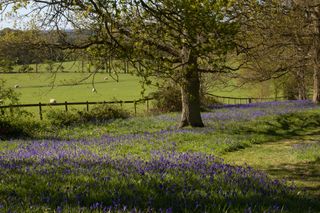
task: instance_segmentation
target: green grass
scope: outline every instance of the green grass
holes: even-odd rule
[[[137,77],[127,74],[120,74],[119,79],[119,83],[113,80],[106,74],[99,73],[95,75],[95,87],[98,92],[92,92],[93,85],[92,84],[92,76],[88,79],[82,82],[82,85],[64,86],[62,84],[75,84],[86,78],[90,74],[70,73],[57,73],[55,80],[53,75],[48,73],[44,74],[31,73],[29,74],[0,74],[0,77],[6,80],[6,86],[13,87],[17,85],[21,86],[15,90],[21,94],[20,99],[20,103],[36,103],[40,102],[44,103],[48,103],[51,98],[55,99],[59,102],[70,101],[68,102],[83,101],[106,101],[114,99],[121,100],[132,100],[141,98],[141,86]],[[147,94],[153,89],[149,88],[145,94]],[[103,79],[108,76],[108,81]],[[52,83],[54,80],[54,86]]]
[[[265,171],[274,178],[280,179],[284,178],[291,181],[294,181],[300,189],[300,191],[306,190],[315,196],[320,196],[320,162],[319,145],[314,145],[313,150],[301,149],[297,151],[297,146],[305,146],[309,144],[309,141],[302,138],[298,139],[281,140],[281,141],[255,145],[252,147],[244,149],[231,153],[227,153],[222,156],[227,162],[239,165],[249,165],[257,169]],[[308,138],[319,139],[319,135],[314,135]]]
[[[13,210],[22,211],[31,206],[34,210],[29,212],[56,211],[59,205],[65,212],[71,211],[98,212],[104,208],[90,210],[90,206],[98,202],[110,205],[119,198],[132,210],[133,206],[146,210],[150,202],[156,212],[161,207],[172,207],[178,212],[204,212],[242,212],[250,207],[255,212],[271,211],[278,212],[302,212],[309,207],[311,212],[318,212],[320,203],[315,199],[320,182],[318,173],[320,153],[311,153],[309,148],[297,148],[296,144],[314,143],[318,140],[320,117],[319,108],[314,106],[311,110],[301,103],[290,103],[284,106],[248,108],[217,109],[211,112],[203,113],[206,128],[187,128],[182,130],[175,128],[180,116],[176,113],[120,119],[97,125],[90,123],[61,128],[57,126],[52,126],[45,121],[34,129],[30,136],[22,140],[0,141],[0,153],[9,157],[0,161],[8,167],[1,171],[4,178],[0,186],[0,196],[6,203],[0,201],[0,205],[9,211],[11,201]],[[295,180],[299,189],[286,193],[287,188],[291,183],[282,182],[270,191],[265,191],[265,187],[273,182],[263,175],[233,176],[229,179],[228,173],[218,173],[212,180],[201,162],[208,160],[212,155],[224,158],[227,163],[244,165],[244,163],[264,171],[273,178]],[[154,171],[136,170],[136,165],[149,165],[153,163],[162,165],[172,165],[165,161],[153,161],[156,153],[165,153],[170,156],[187,156],[179,160],[169,158],[174,164],[181,161],[181,170],[175,170],[172,166],[165,170],[161,167]],[[272,114],[281,108],[280,113],[298,107],[294,113],[281,115]],[[190,155],[195,169],[185,170]],[[242,190],[250,189],[248,194],[242,195]],[[232,205],[227,204],[228,199],[232,201]],[[250,118],[259,114],[264,116]],[[221,162],[217,157],[214,162]],[[195,205],[197,200],[201,206]],[[220,168],[229,168],[227,165]]]
[[[80,61],[69,61],[71,62],[54,63],[54,67],[63,66],[66,72],[62,72],[54,69],[52,74],[46,70],[47,64],[39,64],[38,69],[39,73],[18,73],[8,74],[0,73],[0,78],[7,80],[7,86],[12,87],[16,85],[21,86],[16,90],[21,94],[20,103],[35,103],[42,102],[47,103],[49,99],[53,98],[61,102],[68,101],[96,101],[116,99],[129,100],[137,99],[141,98],[141,86],[139,78],[128,74],[123,74],[123,62],[117,61],[113,61],[114,66],[111,68],[119,73],[119,82],[112,80],[108,73],[98,73],[93,77],[88,71],[88,65],[84,62],[84,72],[82,72],[82,65]],[[209,89],[209,92],[216,95],[234,97],[273,97],[273,90],[270,82],[263,83],[263,85],[257,84],[250,84],[237,88],[238,82],[233,80],[226,86],[221,86],[215,85]],[[153,87],[146,87],[145,95],[155,90]],[[98,93],[92,93],[92,82],[95,82],[95,87]],[[22,66],[15,66],[13,70],[17,70]],[[35,64],[30,65],[35,71]],[[108,76],[108,81],[103,79]],[[103,70],[99,72],[107,72]],[[114,73],[112,76],[116,77]]]

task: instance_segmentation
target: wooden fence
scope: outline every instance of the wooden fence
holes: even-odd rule
[[[69,106],[81,106],[81,105],[85,106],[87,111],[89,111],[89,106],[91,105],[106,104],[118,104],[122,107],[125,104],[133,104],[134,112],[135,116],[137,113],[137,105],[140,103],[146,103],[146,107],[147,113],[149,110],[149,106],[150,108],[149,101],[154,99],[152,98],[146,98],[144,99],[135,100],[127,101],[111,101],[89,102],[90,101],[82,102],[68,102],[66,101],[62,103],[48,103],[28,104],[14,105],[0,106],[0,110],[2,109],[25,108],[34,107],[38,107],[39,111],[39,116],[42,121],[43,117],[43,107],[47,107],[64,106],[66,112],[67,111],[69,110]],[[264,102],[282,100],[286,100],[286,98],[284,97],[270,98],[254,98],[248,97],[244,98],[220,96],[215,95],[211,94],[206,94],[209,96],[215,98],[218,102],[226,104],[247,104],[251,103]]]
[[[118,104],[122,107],[125,104],[133,104],[134,112],[136,116],[137,112],[137,105],[140,103],[146,103],[146,110],[149,111],[149,101],[154,99],[150,98],[146,98],[144,99],[135,100],[127,101],[110,101],[90,102],[89,101],[83,102],[68,102],[66,101],[62,103],[43,103],[39,102],[38,104],[26,104],[14,105],[0,106],[0,110],[3,109],[23,108],[38,107],[39,111],[39,116],[42,121],[43,119],[43,107],[47,107],[64,106],[66,113],[69,109],[69,106],[82,106],[80,105],[86,106],[86,110],[89,111],[89,107],[90,105],[107,104]]]
[[[219,102],[225,104],[246,104],[263,102],[276,101],[283,100],[287,100],[287,98],[285,97],[266,98],[262,98],[244,97],[233,97],[219,96],[211,94],[208,93],[207,95],[214,98]]]

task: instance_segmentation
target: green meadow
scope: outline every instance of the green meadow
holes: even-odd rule
[[[132,105],[122,107],[132,113],[124,116],[110,113],[111,119],[103,119],[110,111],[90,108],[89,112],[70,110],[65,113],[64,106],[43,108],[44,120],[40,121],[37,107],[28,110],[34,114],[13,114],[7,113],[1,118],[0,139],[0,212],[150,212],[310,212],[320,212],[320,204],[318,198],[320,194],[319,139],[320,111],[319,106],[309,101],[284,101],[278,102],[256,103],[238,106],[208,106],[207,111],[202,113],[202,118],[205,124],[205,128],[187,128],[181,129],[177,127],[180,117],[179,113],[156,114],[146,113],[145,103],[138,105],[139,115],[134,117]],[[47,103],[53,98],[60,102],[127,100],[142,99],[140,79],[134,75],[119,73],[117,83],[115,74],[79,72],[75,69],[71,72],[48,73],[44,71],[25,73],[1,73],[0,77],[6,80],[6,85],[15,89],[20,95],[20,103]],[[210,88],[209,92],[216,95],[234,97],[272,97],[272,86],[267,83],[263,85],[247,85],[242,87],[216,86]],[[145,96],[157,89],[151,86],[146,88]],[[77,110],[86,106],[79,106]]]
[[[17,117],[11,121],[15,128],[24,130],[25,135],[15,138],[0,140],[0,212],[97,212],[262,212],[280,212],[295,213],[320,211],[319,194],[320,181],[319,166],[319,133],[320,118],[319,107],[309,101],[287,101],[246,105],[239,107],[226,107],[214,108],[201,114],[206,127],[178,129],[179,113],[172,113],[153,116],[143,116],[118,119],[100,123],[85,123],[68,126],[57,126],[46,121],[32,121],[34,119]]]
[[[55,99],[59,102],[103,101],[120,100],[136,100],[142,98],[142,91],[144,96],[156,90],[156,86],[146,86],[142,89],[142,79],[131,74],[125,74],[121,71],[117,75],[114,73],[110,74],[105,72],[100,72],[95,74],[87,72],[77,72],[80,63],[66,62],[65,67],[69,66],[68,72],[47,73],[44,69],[46,65],[39,65],[39,72],[23,73],[0,73],[0,77],[6,81],[6,85],[15,89],[20,95],[20,104],[35,103],[48,103],[50,99]],[[211,85],[208,89],[211,94],[230,97],[254,97],[258,98],[265,97],[274,97],[272,87],[269,82],[261,86],[249,84],[241,87],[237,87],[237,82],[233,82],[233,85],[226,86],[216,85]],[[93,93],[93,87],[96,90]],[[36,65],[29,65],[33,67]]]
[[[119,83],[106,73],[98,73],[93,76],[89,73],[81,74],[83,73],[59,73],[55,74],[45,73],[27,73],[22,74],[0,74],[0,77],[6,80],[7,86],[11,87],[20,86],[16,90],[20,95],[20,103],[39,103],[37,102],[47,103],[52,98],[57,100],[57,102],[63,102],[67,101],[71,102],[84,101],[106,101],[115,99],[120,100],[132,100],[142,98],[141,93],[142,89],[138,78],[129,74],[119,74]],[[146,94],[153,90],[150,88],[147,89]],[[93,88],[95,88],[97,92],[92,92]]]

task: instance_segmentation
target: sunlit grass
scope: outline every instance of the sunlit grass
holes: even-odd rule
[[[316,187],[320,180],[312,176],[304,182],[295,171],[289,169],[313,164],[301,173],[308,176],[310,172],[317,172],[318,164],[314,161],[309,149],[299,149],[300,153],[292,151],[298,148],[292,143],[269,143],[273,141],[297,137],[312,137],[308,134],[315,134],[320,123],[319,108],[309,102],[284,102],[252,105],[227,107],[210,111],[202,114],[206,127],[178,129],[177,125],[181,115],[177,113],[121,119],[98,124],[85,124],[67,127],[55,127],[45,123],[24,140],[14,139],[0,142],[0,173],[3,178],[0,184],[0,211],[23,211],[27,209],[31,212],[47,211],[66,212],[70,211],[95,212],[109,211],[114,212],[142,211],[169,212],[264,212],[301,212],[308,208],[312,212],[319,212],[319,202],[312,197],[309,192],[305,193],[301,187]],[[281,180],[285,178],[292,180],[299,179],[297,185]],[[246,163],[256,169],[264,170],[268,174],[262,173],[243,165]],[[228,165],[235,162],[243,167]],[[296,175],[294,179],[290,179],[290,174]],[[297,155],[304,154],[303,160]],[[290,163],[290,168],[282,166]],[[220,157],[226,158],[224,162]]]

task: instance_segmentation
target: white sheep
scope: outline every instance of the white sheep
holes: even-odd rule
[[[96,93],[94,92],[96,92],[98,91],[94,88],[93,87],[92,92]]]
[[[20,87],[17,83],[15,86],[14,84],[14,88],[19,88]]]
[[[54,99],[50,99],[49,103],[50,101],[50,104],[54,104],[58,102]]]
[[[105,81],[108,80],[108,77],[105,77],[104,79]]]

